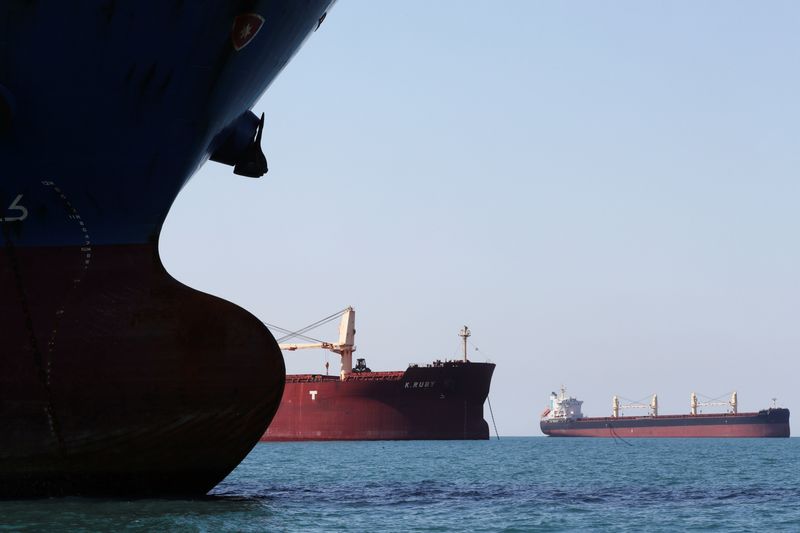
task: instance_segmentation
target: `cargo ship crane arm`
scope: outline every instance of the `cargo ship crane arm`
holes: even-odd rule
[[[698,395],[694,392],[691,393],[690,402],[690,415],[698,415],[698,407],[720,406],[729,408],[729,412],[733,414],[738,414],[738,405],[737,392],[733,390],[728,401],[719,401],[719,398],[713,399],[709,401],[698,401]]]
[[[292,351],[303,349],[327,349],[332,351],[336,351],[335,348],[337,345],[325,342],[319,343],[293,344],[284,343],[280,343],[279,346],[281,350]]]
[[[279,347],[283,350],[290,351],[305,349],[326,349],[340,355],[341,362],[340,373],[340,379],[344,380],[353,370],[352,355],[356,348],[354,344],[355,326],[355,311],[351,306],[338,313],[332,315],[296,332],[292,332],[268,324],[268,326],[289,333],[279,340],[295,337],[310,339],[302,334],[341,315],[339,330],[339,343],[326,342],[304,343],[279,343]]]
[[[619,404],[620,397],[615,395],[612,400],[612,417],[617,419],[620,415],[620,412],[625,409],[650,409],[650,416],[658,416],[658,399],[656,394],[653,394],[649,404],[643,403],[641,401],[626,403],[628,404]]]

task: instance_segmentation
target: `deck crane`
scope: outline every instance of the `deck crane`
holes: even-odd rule
[[[354,344],[355,326],[355,312],[353,307],[348,307],[342,311],[339,329],[339,339],[337,343],[324,342],[295,344],[285,343],[280,343],[279,346],[282,350],[291,351],[303,349],[327,349],[340,355],[341,364],[340,369],[340,378],[343,382],[348,375],[352,373],[353,369],[352,360],[352,355],[356,348]]]
[[[650,416],[654,417],[658,416],[658,401],[657,394],[653,394],[649,404],[638,402],[634,402],[627,404],[620,404],[618,396],[613,396],[612,401],[612,417],[616,418],[620,417],[620,411],[626,409],[650,409]]]
[[[699,402],[696,393],[692,392],[690,399],[690,415],[698,415],[698,407],[717,406],[729,407],[731,414],[738,414],[738,405],[737,392],[733,391],[730,397],[730,400],[726,402],[713,400],[711,401]]]

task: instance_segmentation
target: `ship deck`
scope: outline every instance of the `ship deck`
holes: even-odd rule
[[[758,416],[760,412],[748,412],[744,413],[707,413],[694,415],[688,414],[675,414],[651,416],[653,415],[631,416],[609,417],[584,417],[575,419],[572,421],[589,422],[600,422],[646,420],[665,420],[669,419],[678,420],[689,420],[723,418],[728,418],[751,417]],[[552,420],[555,422],[563,422],[567,420]],[[545,419],[541,420],[546,423],[550,421]]]
[[[388,371],[386,372],[355,372],[347,375],[344,381],[356,381],[360,382],[367,381],[399,381],[404,377],[405,371]],[[335,375],[307,374],[286,375],[286,383],[308,383],[331,382],[336,382],[340,381],[340,377]]]

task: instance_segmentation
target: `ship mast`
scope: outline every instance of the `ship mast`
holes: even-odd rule
[[[471,332],[466,325],[459,331],[459,335],[463,340],[463,358],[464,362],[468,362],[467,351],[467,339],[471,336]]]

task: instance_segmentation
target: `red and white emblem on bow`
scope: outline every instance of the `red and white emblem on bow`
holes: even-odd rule
[[[233,46],[236,51],[239,51],[252,41],[261,28],[264,22],[264,18],[257,14],[251,13],[237,16],[234,20],[231,36]]]

